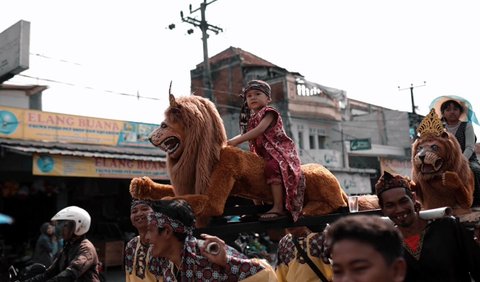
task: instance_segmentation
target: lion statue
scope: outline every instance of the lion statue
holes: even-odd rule
[[[129,191],[134,198],[152,199],[154,200],[166,197],[171,197],[183,199],[190,203],[197,217],[209,218],[222,215],[227,198],[231,195],[271,203],[274,199],[264,177],[264,162],[262,158],[252,153],[226,145],[227,138],[223,122],[214,104],[205,98],[194,95],[176,98],[170,92],[169,97],[170,105],[165,112],[165,119],[151,135],[150,142],[167,153],[167,169],[172,185],[156,183],[147,177],[132,178]],[[303,215],[325,215],[347,206],[347,197],[335,176],[327,169],[319,164],[303,164],[302,169],[306,179],[306,188],[303,211]]]
[[[414,189],[424,209],[429,209],[447,206],[452,207],[455,215],[460,215],[468,213],[473,202],[474,183],[474,179],[467,160],[463,155],[459,144],[456,137],[444,130],[443,125],[433,109],[422,121],[417,131],[420,136],[412,145],[412,179],[415,183]]]

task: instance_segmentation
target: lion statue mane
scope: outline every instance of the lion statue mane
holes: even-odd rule
[[[417,131],[421,135],[412,145],[412,179],[415,183],[414,189],[424,209],[430,209],[449,206],[453,209],[455,215],[460,215],[469,212],[471,206],[473,201],[474,183],[473,173],[469,167],[468,161],[463,155],[459,144],[456,137],[444,130],[443,125],[433,109],[428,115],[423,119]]]
[[[227,138],[223,122],[214,104],[207,99],[193,95],[176,98],[170,93],[170,105],[165,111],[165,118],[158,128],[151,133],[150,140],[152,144],[167,152],[167,169],[172,185],[156,183],[147,177],[139,177],[131,179],[130,190],[132,197],[136,198],[157,200],[166,197],[184,199],[191,205],[197,217],[209,218],[222,215],[229,195],[258,200],[268,203],[273,201],[272,193],[264,177],[264,162],[262,158],[252,153],[230,146],[226,146]],[[302,169],[306,179],[306,188],[303,211],[303,215],[325,215],[347,206],[347,197],[335,176],[327,169],[319,164],[303,164]]]

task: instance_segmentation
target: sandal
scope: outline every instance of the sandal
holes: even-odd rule
[[[275,221],[288,218],[285,212],[267,212],[261,215],[260,216],[258,220],[261,221],[265,222],[266,221]]]

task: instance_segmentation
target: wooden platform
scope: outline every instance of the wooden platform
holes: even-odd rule
[[[226,208],[223,216],[214,218],[213,217],[208,227],[202,228],[198,228],[195,232],[195,236],[204,233],[217,236],[223,238],[238,234],[244,232],[262,232],[273,229],[282,229],[297,226],[308,226],[313,232],[319,232],[323,230],[327,223],[331,223],[337,219],[344,216],[361,214],[374,215],[381,215],[381,210],[361,211],[357,213],[349,213],[348,208],[342,209],[335,213],[319,216],[304,217],[295,222],[291,219],[284,219],[272,222],[262,222],[258,221],[258,214],[268,211],[269,207],[247,206],[238,206],[240,207]],[[240,222],[231,222],[228,220],[235,216],[240,218]]]

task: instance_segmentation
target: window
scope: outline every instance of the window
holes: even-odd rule
[[[311,149],[315,149],[315,136],[313,135],[309,135],[309,148]]]
[[[320,149],[324,149],[326,148],[325,144],[326,140],[326,137],[322,135],[318,135],[317,138],[318,136],[318,148]]]
[[[299,138],[298,143],[299,149],[303,150],[304,149],[303,138],[303,133],[304,132],[300,131],[298,133],[298,140]]]

